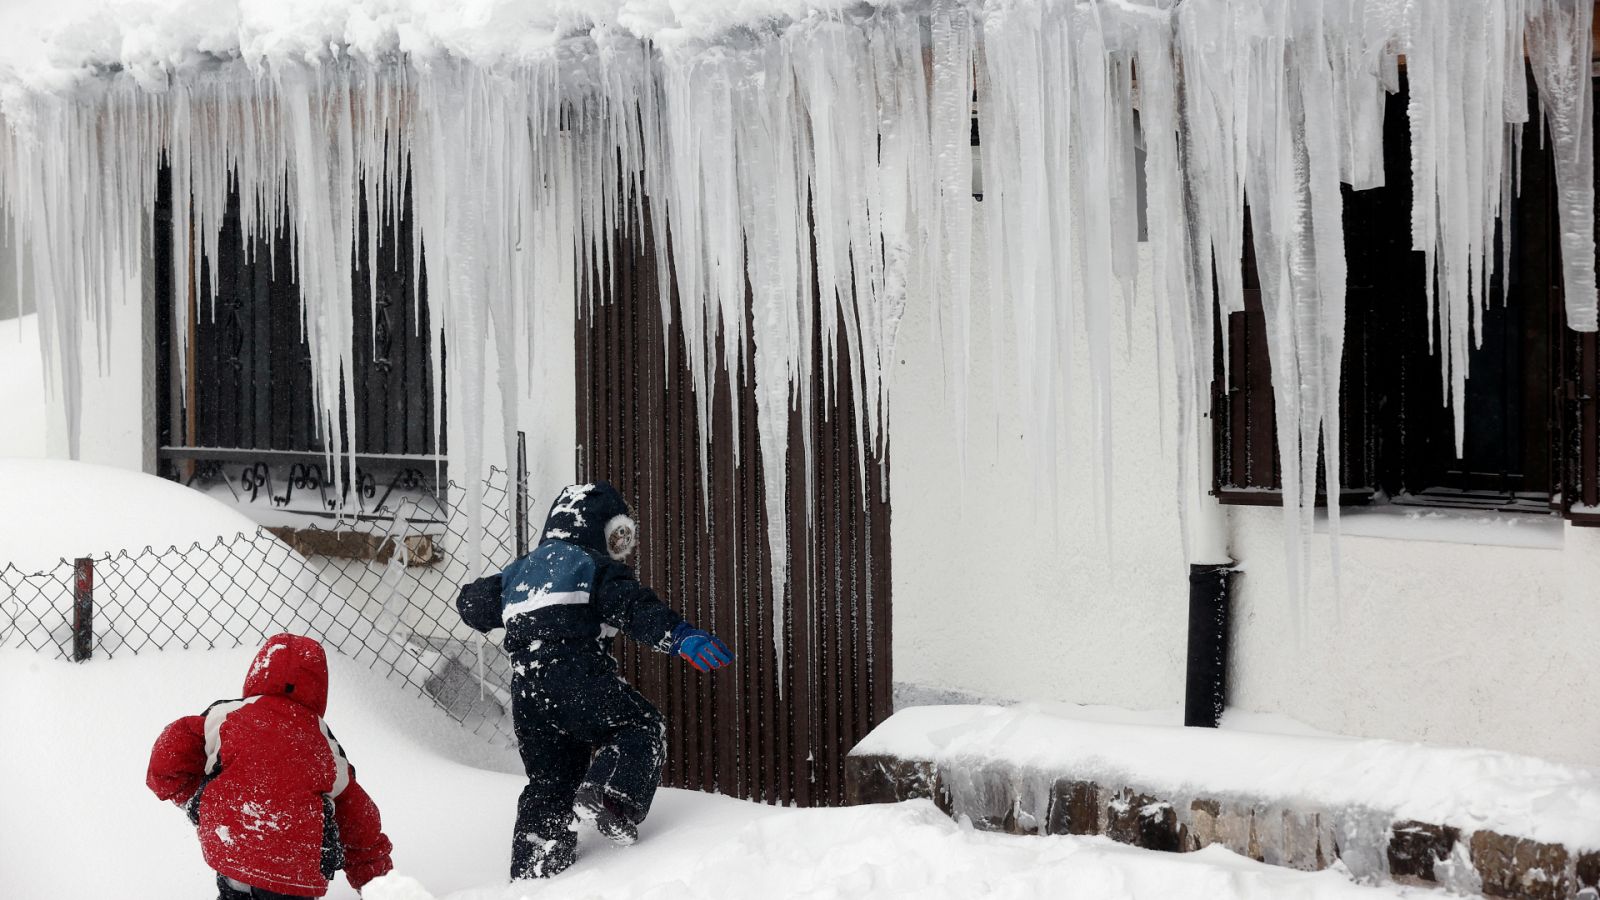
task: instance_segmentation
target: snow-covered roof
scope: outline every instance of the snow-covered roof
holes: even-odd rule
[[[240,59],[254,66],[286,61],[323,61],[343,54],[375,61],[401,54],[424,58],[447,54],[482,62],[516,62],[546,51],[559,37],[593,29],[611,29],[658,42],[710,39],[737,29],[753,28],[851,9],[899,5],[902,0],[486,0],[91,0],[11,0],[0,6],[0,78],[34,87],[62,86],[90,73],[123,68],[148,78],[218,59]]]

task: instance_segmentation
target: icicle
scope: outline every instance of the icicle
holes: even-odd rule
[[[1577,331],[1594,331],[1597,327],[1594,222],[1594,153],[1593,96],[1591,77],[1593,3],[1586,0],[1528,0],[1527,45],[1529,58],[1538,86],[1543,117],[1550,131],[1555,160],[1564,291],[1568,326]]]
[[[1077,16],[1078,43],[1068,57],[1074,68],[1072,75],[1076,108],[1070,140],[1074,150],[1068,163],[1075,176],[1072,186],[1073,210],[1069,220],[1082,223],[1081,240],[1070,230],[1064,232],[1068,251],[1058,259],[1071,262],[1075,249],[1083,288],[1077,295],[1071,313],[1082,326],[1087,349],[1094,434],[1093,454],[1100,490],[1093,495],[1102,533],[1109,545],[1112,471],[1111,438],[1111,312],[1114,279],[1120,274],[1125,279],[1122,288],[1126,295],[1132,297],[1132,265],[1122,248],[1132,249],[1137,241],[1135,219],[1128,214],[1135,199],[1132,179],[1115,177],[1132,166],[1131,127],[1124,131],[1123,114],[1131,115],[1131,92],[1117,95],[1112,61],[1097,6]],[[1072,272],[1057,272],[1058,289],[1072,284]]]
[[[1430,336],[1438,333],[1441,377],[1454,412],[1456,449],[1459,455],[1464,444],[1465,380],[1494,262],[1493,241],[1501,200],[1507,133],[1525,114],[1519,33],[1521,25],[1514,19],[1521,0],[1484,0],[1460,5],[1434,1],[1407,5],[1404,23],[1389,23],[1406,53],[1410,103],[1413,186],[1413,246],[1427,255]]]
[[[931,13],[932,81],[929,104],[931,140],[934,162],[934,210],[929,218],[925,257],[938,263],[937,275],[927,284],[927,292],[950,324],[943,356],[947,371],[952,371],[954,385],[948,390],[954,410],[954,431],[963,483],[966,469],[968,383],[971,367],[971,280],[972,174],[969,101],[973,93],[973,26],[966,8],[956,0],[937,0]]]
[[[1210,437],[1197,433],[1210,413],[1210,377],[1204,366],[1213,358],[1211,249],[1192,225],[1196,220],[1195,181],[1184,177],[1193,133],[1187,122],[1184,89],[1174,58],[1175,23],[1167,20],[1138,30],[1135,62],[1139,73],[1140,121],[1146,149],[1146,214],[1154,284],[1158,295],[1157,322],[1169,336],[1165,344],[1172,349],[1178,459],[1175,490],[1187,560],[1197,560],[1190,542],[1190,497],[1199,497],[1211,482],[1211,471],[1201,466],[1205,455],[1199,451]]]
[[[783,654],[782,627],[788,556],[788,471],[790,398],[799,392],[809,407],[810,320],[800,312],[812,306],[805,166],[800,154],[801,110],[792,86],[787,44],[775,41],[763,45],[748,70],[740,73],[740,89],[732,91],[735,137],[739,152],[737,175],[752,304],[754,379],[770,561],[771,618],[778,656]],[[769,99],[761,87],[778,92]],[[804,462],[808,473],[813,462],[808,457]]]
[[[1019,412],[1028,429],[1033,468],[1044,474],[1047,497],[1056,498],[1057,372],[1071,370],[1067,315],[1073,297],[1071,272],[1072,242],[1070,135],[1073,111],[1068,56],[1072,51],[1067,15],[1056,9],[988,8],[982,21],[983,67],[979,82],[983,174],[992,302],[1009,304],[1015,332]]]

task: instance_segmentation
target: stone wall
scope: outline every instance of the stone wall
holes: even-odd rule
[[[1400,821],[1378,809],[1313,809],[1280,799],[1163,795],[1129,785],[1080,780],[1068,774],[1027,771],[993,760],[958,767],[884,755],[852,754],[846,761],[846,802],[856,804],[928,798],[954,818],[967,818],[977,829],[1022,834],[1102,835],[1119,842],[1154,850],[1186,853],[1215,843],[1263,863],[1316,871],[1339,861],[1356,879],[1441,887],[1505,898],[1600,900],[1600,849],[1577,850],[1483,830],[1472,832],[1426,822]]]

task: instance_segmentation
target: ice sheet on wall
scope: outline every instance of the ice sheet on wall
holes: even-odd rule
[[[463,481],[475,485],[485,452],[482,400],[497,381],[509,435],[518,429],[516,395],[538,391],[537,367],[518,369],[552,305],[595,301],[579,276],[606,265],[607,234],[648,225],[656,233],[662,307],[681,324],[707,448],[712,420],[709,388],[720,365],[756,393],[774,580],[784,580],[789,415],[812,410],[813,340],[823,347],[822,391],[838,356],[849,362],[863,445],[883,446],[897,325],[908,303],[932,304],[945,343],[956,432],[964,440],[973,304],[1015,331],[1014,391],[1038,472],[1054,473],[1062,428],[1088,428],[1103,483],[1097,514],[1110,517],[1112,305],[1135,297],[1137,146],[1142,148],[1158,329],[1176,393],[1174,428],[1187,448],[1209,405],[1214,315],[1239,309],[1246,202],[1268,324],[1292,566],[1303,585],[1320,446],[1337,493],[1337,403],[1345,302],[1340,183],[1366,189],[1382,182],[1382,94],[1397,89],[1402,56],[1411,89],[1414,247],[1428,255],[1442,378],[1459,401],[1475,325],[1495,266],[1495,220],[1516,187],[1509,161],[1529,119],[1522,71],[1526,51],[1556,150],[1569,325],[1595,329],[1589,5],[1578,0],[1147,0],[921,0],[797,13],[786,4],[697,4],[677,22],[610,12],[582,22],[556,10],[511,38],[440,7],[409,22],[338,29],[340,0],[327,0],[328,17],[239,25],[237,47],[211,33],[186,54],[141,58],[135,41],[91,72],[1,78],[0,198],[17,221],[31,260],[53,384],[76,424],[85,335],[95,336],[123,279],[137,271],[160,159],[171,162],[175,187],[175,283],[184,286],[214,253],[230,185],[240,190],[246,237],[291,227],[323,435],[336,448],[354,418],[337,400],[351,360],[351,250],[363,200],[376,249],[410,181],[438,348],[451,348],[433,391],[448,389],[464,441],[454,449]],[[970,98],[976,93],[990,277],[972,284]],[[1066,423],[1067,389],[1081,360],[1091,419]],[[1178,496],[1210,477],[1188,451],[1177,472]],[[180,289],[173,311],[180,336],[193,309]],[[806,445],[793,475],[811,484],[813,449]]]

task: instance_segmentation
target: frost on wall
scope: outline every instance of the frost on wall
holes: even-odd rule
[[[194,252],[213,259],[230,184],[240,192],[246,238],[290,225],[325,444],[336,448],[354,420],[340,416],[337,387],[350,369],[352,241],[364,198],[375,249],[410,180],[434,323],[451,352],[434,391],[448,387],[465,439],[457,450],[464,482],[476,484],[486,448],[480,412],[490,377],[501,385],[507,434],[516,433],[518,391],[537,396],[541,361],[520,372],[517,360],[556,305],[590,301],[577,286],[605,257],[612,229],[653,228],[662,275],[660,303],[682,326],[707,453],[712,378],[719,362],[756,393],[774,580],[784,581],[788,415],[811,410],[812,342],[849,360],[863,445],[883,442],[895,335],[907,303],[933,304],[945,344],[955,421],[966,421],[972,303],[992,303],[989,320],[1016,332],[1016,394],[1038,470],[1053,473],[1058,427],[1091,428],[1105,487],[1098,514],[1110,509],[1111,302],[1133,302],[1138,227],[1136,149],[1142,147],[1161,355],[1177,388],[1178,496],[1207,481],[1192,439],[1208,409],[1214,316],[1242,308],[1240,265],[1247,202],[1268,325],[1292,570],[1303,585],[1320,446],[1337,493],[1337,410],[1345,283],[1340,188],[1380,184],[1383,92],[1397,89],[1402,55],[1411,86],[1414,246],[1428,255],[1442,377],[1459,402],[1474,328],[1495,266],[1494,223],[1516,187],[1511,161],[1530,116],[1525,102],[1524,51],[1536,78],[1556,152],[1569,325],[1595,329],[1589,5],[1581,0],[1153,0],[834,3],[815,13],[789,2],[686,3],[664,21],[660,9],[623,1],[578,22],[559,3],[501,0],[483,22],[423,3],[410,13],[327,0],[310,17],[251,15],[194,25],[156,3],[133,40],[90,40],[66,69],[6,73],[0,97],[0,196],[26,236],[51,372],[75,424],[80,400],[80,335],[96,334],[125,276],[136,273],[162,155],[173,165],[175,190],[175,284],[187,284]],[[977,92],[990,283],[973,286],[969,100]],[[1064,423],[1066,379],[1080,354],[1090,378],[1091,421]],[[795,476],[811,482],[812,447],[806,446]],[[190,308],[180,296],[173,309],[180,336]]]

